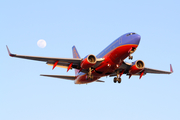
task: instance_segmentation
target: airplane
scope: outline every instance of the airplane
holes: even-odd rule
[[[136,51],[136,50],[140,42],[141,36],[135,33],[135,32],[131,32],[123,35],[119,37],[115,40],[101,52],[96,56],[92,54],[87,55],[83,58],[81,58],[75,46],[72,47],[73,58],[63,58],[47,57],[31,56],[12,54],[9,49],[6,45],[9,55],[9,56],[14,57],[32,60],[43,61],[41,62],[46,62],[47,65],[49,65],[53,66],[52,70],[56,67],[60,67],[65,68],[67,69],[67,73],[70,69],[75,69],[75,76],[57,75],[52,75],[42,74],[39,76],[43,76],[57,78],[63,79],[70,80],[74,81],[75,84],[87,84],[93,82],[105,82],[101,80],[98,80],[102,77],[107,76],[114,77],[113,82],[116,83],[116,82],[121,83],[121,76],[124,74],[128,75],[130,80],[132,75],[135,76],[133,75],[139,76],[139,80],[140,78],[148,73],[159,74],[169,74],[173,73],[172,65],[170,63],[170,71],[165,71],[148,68],[146,68],[144,62],[141,60],[137,60],[131,63],[124,62],[124,60],[128,57],[131,61],[133,58],[132,54]]]

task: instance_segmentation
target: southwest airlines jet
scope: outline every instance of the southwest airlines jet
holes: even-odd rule
[[[127,57],[132,60],[133,58],[132,54],[135,52],[140,42],[141,36],[133,32],[122,35],[114,41],[101,52],[96,56],[92,54],[90,54],[83,58],[81,58],[75,46],[72,47],[73,57],[74,58],[63,58],[47,57],[31,56],[12,54],[7,47],[8,52],[11,57],[23,58],[24,59],[35,60],[39,61],[46,62],[46,64],[53,66],[52,70],[56,67],[60,67],[67,68],[67,73],[71,68],[75,69],[75,76],[55,75],[49,75],[41,74],[41,76],[51,77],[70,80],[74,81],[75,84],[85,84],[93,82],[103,82],[105,81],[99,80],[101,77],[107,76],[114,77],[113,81],[114,81],[115,84],[116,82],[121,83],[121,77],[124,73],[125,74],[129,76],[129,78],[134,75],[139,76],[139,79],[140,78],[148,73],[161,74],[171,74],[173,71],[171,64],[170,67],[170,73],[169,71],[165,71],[147,68],[145,66],[144,62],[141,60],[137,60],[131,63],[127,63],[123,61],[127,58]]]

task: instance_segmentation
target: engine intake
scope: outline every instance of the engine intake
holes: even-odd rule
[[[83,60],[81,63],[81,65],[80,65],[82,69],[87,69],[95,65],[97,61],[96,60],[96,56],[95,56],[91,54],[89,55],[85,58]]]
[[[143,61],[142,60],[138,60],[134,62],[133,63],[130,69],[129,70],[129,74],[135,74],[142,71],[144,69],[145,65]]]

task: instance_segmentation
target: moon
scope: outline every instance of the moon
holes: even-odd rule
[[[46,47],[46,41],[42,39],[40,39],[40,41],[39,39],[37,43],[38,47],[42,48]]]

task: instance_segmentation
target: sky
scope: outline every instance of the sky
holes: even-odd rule
[[[57,0],[25,0],[0,0],[0,50],[1,56],[0,63],[0,120],[57,120],[61,119],[66,120],[91,120],[96,119],[111,120],[167,120],[171,119],[176,120],[180,119],[180,92],[179,68],[179,55],[178,50],[180,42],[179,38],[180,18],[180,0],[135,0],[115,0],[111,1],[103,0],[93,0],[89,1],[79,0],[74,1],[70,0],[65,1]],[[98,83],[94,82],[86,85],[77,85],[72,81],[39,76],[41,74],[74,75],[74,70],[70,70],[67,74],[66,69],[60,68],[56,68],[52,71],[52,67],[43,62],[34,61],[9,57],[6,47],[7,44],[11,52],[15,54],[52,57],[72,58],[72,45],[76,46],[80,55],[82,58],[89,54],[96,55],[117,38],[128,32],[135,32],[141,36],[141,41],[136,51],[133,55],[133,60],[124,59],[128,62],[132,62],[136,60],[143,60],[146,67],[168,71],[170,70],[170,63],[173,67],[174,73],[170,75],[156,75],[148,74],[139,81],[139,77],[133,76],[129,79],[127,75],[123,75],[121,84],[113,84],[113,77],[107,77],[100,78],[106,83]],[[39,48],[36,42],[40,39],[44,39],[48,45],[44,48]]]

